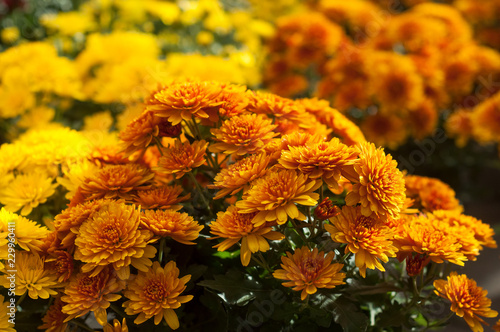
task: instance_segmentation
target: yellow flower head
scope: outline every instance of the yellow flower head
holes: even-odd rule
[[[453,271],[447,278],[447,280],[441,279],[434,281],[435,293],[439,296],[448,300],[451,302],[451,311],[455,312],[457,316],[464,318],[473,332],[481,332],[484,330],[481,322],[487,325],[481,317],[496,317],[498,312],[490,308],[491,304],[491,300],[487,296],[487,291],[478,286],[474,280],[470,279],[464,274],[459,275]]]
[[[155,256],[156,249],[148,243],[153,234],[147,230],[139,230],[140,220],[140,211],[133,206],[118,202],[111,201],[103,206],[80,226],[75,242],[76,248],[74,258],[86,264],[82,268],[83,273],[92,272],[90,276],[95,276],[107,266],[112,265],[113,269],[117,271],[118,277],[123,280],[128,279],[130,274],[130,264],[144,272],[152,263],[150,259]]]
[[[145,190],[150,188],[149,182],[153,179],[154,175],[149,169],[137,164],[126,164],[124,165],[106,165],[94,174],[86,178],[81,185],[79,189],[82,196],[87,200],[92,200],[104,198],[109,199],[119,198],[132,199],[132,191],[137,190]]]
[[[92,311],[100,325],[105,325],[107,321],[107,316],[106,309],[110,306],[110,302],[113,302],[123,297],[116,293],[120,292],[125,286],[125,281],[117,280],[115,272],[109,267],[104,267],[100,272],[92,276],[88,273],[79,273],[72,278],[64,290],[65,295],[60,298],[64,303],[61,312],[69,316],[63,322],[67,322],[75,318],[80,317]]]
[[[282,283],[286,287],[291,287],[295,291],[301,291],[301,300],[305,300],[308,295],[316,293],[318,288],[333,288],[339,285],[346,284],[343,280],[347,274],[340,272],[344,264],[332,263],[335,253],[330,251],[325,257],[324,251],[318,252],[317,247],[312,250],[304,246],[304,247],[295,249],[294,253],[287,252],[286,257],[282,255],[282,259],[281,269],[276,270],[273,274],[274,278],[289,281]]]
[[[400,213],[405,201],[405,182],[402,174],[397,168],[397,163],[390,155],[386,155],[382,149],[377,149],[373,143],[363,143],[359,145],[359,159],[354,165],[353,169],[348,169],[344,176],[351,181],[355,183],[351,191],[346,195],[346,203],[351,206],[361,203],[361,211],[364,216],[370,216],[373,214],[385,219],[390,216],[395,217]]]
[[[186,284],[190,279],[192,275],[187,275],[179,279],[179,270],[176,266],[175,262],[171,261],[162,268],[159,263],[155,261],[152,268],[148,268],[147,271],[141,272],[133,280],[129,282],[124,294],[129,300],[124,303],[125,311],[127,315],[131,315],[140,314],[134,321],[135,324],[140,324],[154,316],[154,322],[157,326],[164,318],[171,329],[177,329],[180,325],[176,314],[174,310],[180,307],[182,303],[190,301],[193,297],[192,295],[180,295],[186,288]]]
[[[0,211],[0,234],[2,234],[5,238],[9,232],[9,228],[13,229],[12,225],[15,225],[14,230],[15,240],[18,245],[25,250],[29,251],[37,248],[37,240],[40,240],[46,237],[49,232],[47,228],[39,224],[24,217],[8,211],[2,207]]]
[[[58,184],[53,184],[53,179],[46,174],[38,172],[31,172],[27,174],[19,174],[5,187],[0,190],[0,203],[5,204],[5,209],[12,212],[16,212],[20,210],[20,215],[27,215],[40,204],[45,203],[49,197],[53,195]]]
[[[225,251],[241,240],[240,258],[243,266],[247,266],[251,258],[251,254],[260,251],[264,252],[270,249],[269,243],[265,240],[280,240],[284,238],[283,234],[272,230],[270,226],[265,224],[258,226],[252,223],[252,219],[255,217],[256,213],[240,213],[235,206],[231,206],[224,212],[217,213],[217,220],[210,224],[210,232],[214,235],[213,239],[220,238],[226,239],[213,247],[221,251]]]
[[[0,311],[0,330],[4,332],[16,332],[15,327],[14,329],[14,324],[10,323],[9,320],[12,317],[7,314],[10,313],[10,308],[9,310],[8,306],[11,302],[9,301],[4,302],[4,296],[0,294],[0,306],[1,304]]]
[[[236,202],[236,206],[239,208],[241,213],[247,213],[258,212],[252,221],[257,226],[263,225],[266,222],[276,221],[280,225],[286,223],[289,217],[293,219],[305,220],[306,218],[297,208],[296,203],[301,205],[312,206],[316,205],[319,198],[319,194],[313,192],[321,186],[321,180],[309,179],[307,175],[298,173],[294,170],[275,170],[268,171],[263,177],[256,179],[241,201]]]
[[[214,184],[207,187],[211,189],[220,189],[214,198],[215,199],[219,199],[227,195],[234,195],[240,191],[248,187],[249,183],[253,180],[262,176],[266,173],[271,157],[264,153],[251,155],[238,161],[221,170],[214,179]]]
[[[386,271],[380,262],[381,261],[387,264],[389,257],[396,257],[397,248],[392,243],[393,233],[392,229],[387,226],[379,219],[374,216],[366,217],[361,212],[361,207],[354,207],[344,206],[340,214],[331,218],[330,220],[332,224],[326,224],[325,228],[331,235],[332,240],[339,243],[346,243],[345,253],[351,252],[355,254],[355,263],[363,277],[366,277],[366,268],[373,269],[377,268],[381,271]]]
[[[341,169],[346,165],[352,165],[357,156],[355,149],[351,148],[344,144],[337,138],[333,138],[331,141],[312,144],[308,144],[301,146],[289,146],[288,151],[283,151],[278,161],[285,169],[297,169],[303,173],[308,175],[310,179],[316,179],[321,178],[330,187],[337,189],[341,174]]]
[[[141,226],[153,232],[156,237],[170,237],[178,242],[189,245],[195,244],[193,241],[197,239],[201,230],[204,226],[200,225],[190,216],[186,213],[182,213],[171,210],[145,210],[141,216]]]
[[[156,116],[166,118],[175,126],[183,120],[187,121],[191,121],[193,117],[204,119],[217,120],[217,108],[222,102],[216,99],[222,91],[221,86],[212,82],[187,82],[173,83],[155,93],[147,102],[146,110],[153,111]]]
[[[200,166],[205,162],[205,154],[208,144],[205,140],[195,141],[192,145],[188,142],[183,143],[179,140],[176,140],[173,146],[170,146],[163,150],[163,155],[159,160],[158,166],[157,170],[161,173],[166,174],[174,174],[177,178],[181,178],[183,175]]]
[[[211,133],[215,136],[215,141],[219,142],[212,145],[209,149],[212,152],[222,152],[226,154],[232,154],[238,156],[257,153],[261,151],[264,145],[270,142],[278,133],[272,132],[277,126],[272,124],[272,120],[265,116],[254,114],[243,114],[231,118],[223,122],[219,128],[211,129]]]
[[[188,200],[191,196],[190,192],[186,195],[182,196],[183,188],[177,184],[173,186],[167,186],[155,187],[151,189],[138,191],[132,201],[137,205],[141,206],[142,209],[165,209],[178,210],[182,208],[182,205],[178,204],[179,203]]]
[[[103,327],[103,332],[129,332],[128,327],[126,323],[126,319],[124,317],[121,323],[116,319],[113,319],[113,323],[112,325],[109,323]]]
[[[33,299],[39,299],[37,298],[47,299],[52,295],[56,295],[57,293],[53,288],[59,287],[57,280],[57,276],[44,267],[44,260],[39,255],[28,252],[21,251],[16,253],[15,260],[15,268],[17,271],[15,274],[15,292],[16,296],[21,296],[27,292],[29,297]],[[7,289],[10,287],[12,280],[7,278],[10,274],[5,274],[0,277],[0,284]]]

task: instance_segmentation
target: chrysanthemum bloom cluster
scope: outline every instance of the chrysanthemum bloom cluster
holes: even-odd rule
[[[306,12],[278,17],[276,31],[267,46],[269,53],[264,70],[264,82],[271,91],[287,97],[302,95],[307,92],[332,101],[334,106],[355,116],[368,140],[379,145],[395,148],[405,143],[409,137],[420,139],[430,136],[438,125],[439,114],[450,109],[463,109],[471,112],[452,113],[446,125],[451,136],[457,136],[462,144],[471,136],[481,142],[498,142],[494,121],[486,120],[494,118],[494,98],[489,97],[499,90],[491,84],[485,84],[485,76],[495,81],[500,73],[500,54],[496,49],[481,45],[474,38],[472,28],[478,24],[477,18],[499,7],[490,2],[486,5],[471,5],[469,1],[455,1],[449,4],[437,4],[424,1],[405,1],[398,7],[388,1],[351,1],[347,3],[331,1],[319,1],[311,4]],[[390,11],[390,20],[385,17]],[[484,100],[481,105],[475,105]]]

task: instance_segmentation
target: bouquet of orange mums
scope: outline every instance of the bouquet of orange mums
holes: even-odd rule
[[[28,321],[40,318],[39,328],[49,331],[162,331],[179,328],[184,331],[317,331],[327,328],[348,331],[419,331],[444,326],[453,314],[461,316],[473,331],[483,331],[484,318],[497,317],[484,290],[465,275],[455,272],[468,261],[476,259],[484,247],[496,248],[492,227],[464,213],[451,187],[437,179],[406,174],[384,150],[366,141],[359,128],[325,101],[317,99],[290,99],[228,83],[189,80],[171,82],[157,88],[144,102],[144,112],[119,133],[120,147],[78,144],[80,153],[69,162],[57,162],[22,179],[28,186],[31,180],[39,183],[35,197],[26,203],[13,192],[2,191],[1,232],[2,257],[0,331],[23,331]],[[27,171],[30,155],[21,162],[9,162],[6,174],[16,179]],[[3,145],[2,158],[19,143]]]

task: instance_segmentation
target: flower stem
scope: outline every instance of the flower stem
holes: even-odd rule
[[[204,205],[205,205],[208,211],[212,214],[210,207],[210,206],[203,193],[202,189],[199,184],[192,172],[187,172],[188,175],[194,183],[200,195]]]
[[[162,237],[160,241],[159,250],[158,261],[160,264],[161,265],[162,263],[163,255],[166,239],[165,237]]]
[[[77,320],[73,320],[69,323],[73,324],[86,331],[94,332],[94,330],[88,327],[88,326],[81,322]]]
[[[163,152],[162,150],[163,146],[159,138],[155,136],[153,136],[154,139],[159,151],[160,155],[163,156]]]
[[[110,309],[114,311],[116,313],[123,318],[127,318],[127,315],[119,308],[114,304],[112,302],[110,305]]]
[[[26,297],[26,296],[28,293],[27,289],[26,292],[22,295],[21,296],[19,300],[17,301],[16,306],[20,306],[20,305]]]

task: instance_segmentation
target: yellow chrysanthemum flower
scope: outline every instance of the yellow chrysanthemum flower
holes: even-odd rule
[[[0,234],[2,234],[3,238],[6,238],[10,228],[13,228],[11,224],[14,224],[15,242],[17,244],[24,250],[29,251],[37,248],[37,240],[40,240],[46,237],[49,231],[46,227],[39,225],[39,224],[24,217],[8,211],[2,207],[0,211]],[[6,247],[6,243],[5,245],[1,247]]]
[[[218,212],[216,221],[210,223],[210,232],[216,236],[211,239],[222,238],[226,239],[213,247],[220,251],[225,251],[241,240],[240,258],[243,266],[247,266],[251,258],[251,254],[260,251],[264,252],[270,249],[269,243],[265,240],[280,240],[284,238],[283,234],[272,230],[272,227],[266,224],[257,227],[251,220],[255,217],[256,213],[240,213],[235,206],[231,206],[224,212]]]
[[[406,198],[405,193],[405,184],[403,176],[397,167],[397,163],[390,155],[386,155],[381,148],[377,149],[373,143],[363,143],[359,145],[359,159],[352,168],[344,168],[345,172],[344,176],[351,181],[355,183],[351,191],[346,195],[346,204],[351,206],[361,203],[361,211],[364,216],[369,216],[373,214],[384,219],[388,217],[397,217],[403,207]]]
[[[45,203],[49,197],[53,195],[58,184],[53,184],[53,179],[46,174],[37,172],[33,172],[26,174],[19,174],[5,187],[0,190],[0,203],[5,204],[5,209],[12,212],[16,212],[20,210],[20,215],[28,215],[35,208],[39,205]]]
[[[61,310],[64,314],[68,315],[64,321],[67,322],[75,318],[80,317],[92,311],[94,314],[98,323],[104,326],[107,322],[107,314],[106,309],[110,306],[110,302],[114,302],[122,297],[122,295],[116,294],[122,290],[125,286],[125,282],[116,278],[116,274],[111,267],[105,267],[100,272],[92,276],[88,273],[79,273],[72,278],[64,290],[65,295],[60,298],[64,303]]]
[[[103,327],[103,332],[129,332],[128,327],[126,323],[126,319],[124,317],[121,323],[116,319],[113,319],[113,323],[112,325],[109,323]]]
[[[157,326],[164,319],[171,329],[176,329],[180,326],[177,315],[174,310],[180,307],[182,303],[190,301],[193,297],[192,295],[180,295],[186,288],[186,284],[190,279],[192,275],[187,275],[179,279],[179,271],[174,261],[170,261],[162,268],[159,263],[155,261],[153,267],[144,272],[139,272],[135,279],[129,282],[124,294],[129,300],[124,303],[125,311],[127,315],[131,315],[140,314],[134,321],[135,324],[140,324],[154,316],[154,322]]]
[[[361,211],[361,207],[354,207],[344,206],[339,215],[330,218],[331,224],[326,224],[325,228],[331,235],[332,240],[339,243],[346,243],[345,254],[350,252],[355,254],[355,263],[363,277],[366,277],[366,269],[377,269],[381,271],[386,271],[380,261],[387,263],[390,257],[396,257],[397,248],[392,243],[392,239],[394,235],[393,230],[387,226],[379,219],[373,216],[369,217],[362,215]]]
[[[108,265],[112,266],[121,280],[129,279],[131,263],[136,268],[144,272],[152,263],[150,259],[155,256],[156,249],[148,244],[152,236],[151,232],[147,230],[139,230],[140,220],[140,211],[133,206],[118,202],[111,201],[104,205],[87,220],[81,224],[75,242],[76,249],[74,254],[74,258],[86,264],[82,266],[83,273],[92,272],[90,276],[95,276]]]
[[[491,304],[491,300],[486,297],[488,292],[477,285],[475,280],[470,279],[464,274],[459,275],[455,272],[452,272],[447,278],[447,280],[441,279],[434,281],[435,293],[439,296],[448,300],[451,302],[451,311],[455,312],[457,316],[464,318],[464,319],[473,332],[481,332],[484,330],[481,322],[487,325],[481,317],[496,317],[498,312],[490,308]]]
[[[44,259],[33,253],[21,251],[16,253],[15,260],[15,268],[16,272],[12,274],[8,273],[0,276],[0,284],[7,289],[10,288],[12,281],[9,277],[14,274],[15,278],[15,292],[16,296],[21,296],[27,292],[29,297],[33,299],[39,299],[37,298],[47,299],[52,295],[56,295],[57,293],[53,288],[59,287],[56,275],[44,267]]]
[[[304,246],[304,247],[295,249],[294,253],[287,252],[286,257],[282,255],[282,259],[281,269],[276,270],[273,274],[274,278],[288,281],[283,283],[283,286],[290,287],[295,291],[301,291],[301,300],[305,300],[308,295],[316,293],[318,288],[333,288],[339,285],[345,284],[344,280],[346,273],[339,273],[344,265],[337,263],[331,263],[335,255],[333,251],[325,255],[324,251],[318,252],[317,247],[312,250]]]
[[[266,222],[276,221],[280,225],[286,223],[289,217],[293,219],[305,220],[306,218],[297,208],[296,203],[301,205],[310,206],[316,205],[319,198],[319,194],[313,192],[321,186],[321,181],[317,180],[309,179],[307,175],[298,173],[294,170],[275,170],[266,173],[263,177],[256,179],[241,201],[236,202],[236,206],[239,208],[241,213],[249,213],[258,212],[252,221],[257,226],[263,225]]]
[[[223,122],[219,128],[211,129],[211,133],[215,136],[216,143],[210,146],[209,150],[212,152],[220,152],[237,156],[256,153],[260,152],[265,144],[269,143],[278,133],[272,132],[277,126],[272,124],[272,119],[256,114],[244,114],[230,118]]]
[[[8,306],[12,303],[8,302],[10,301],[4,302],[4,296],[0,294],[0,306],[1,304],[0,311],[0,331],[5,332],[16,332],[15,327],[14,329],[15,324],[13,324],[8,320],[12,317],[7,313],[11,313],[10,309]],[[16,309],[14,308],[14,310],[18,310]]]
[[[310,179],[316,179],[320,178],[330,187],[337,190],[341,175],[341,169],[346,165],[353,165],[357,155],[355,150],[340,142],[339,138],[334,138],[328,142],[323,142],[312,144],[308,144],[301,146],[289,146],[288,151],[283,151],[278,161],[285,169],[297,169],[303,173],[308,175]]]
[[[178,242],[189,245],[195,244],[193,241],[197,239],[201,230],[202,230],[204,226],[199,224],[190,216],[186,213],[182,213],[171,210],[145,210],[141,216],[141,226],[153,232],[156,237],[169,237]]]

